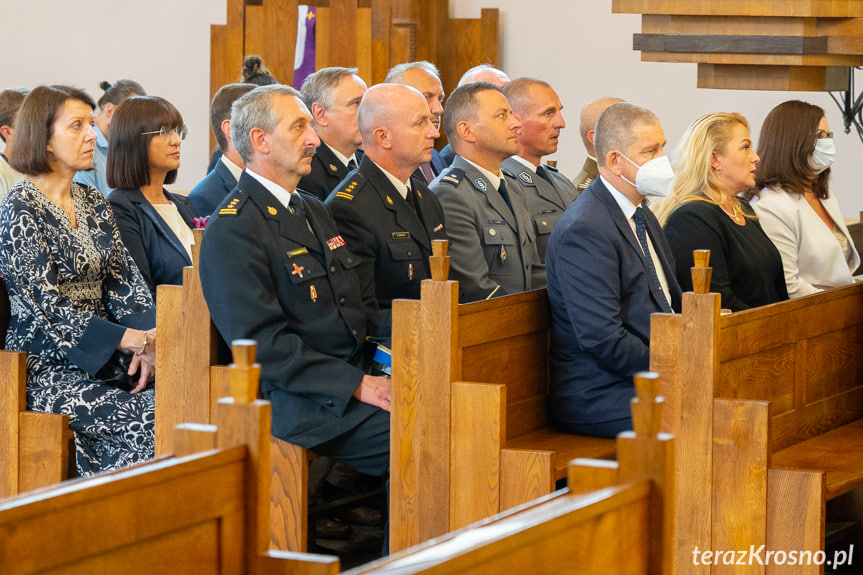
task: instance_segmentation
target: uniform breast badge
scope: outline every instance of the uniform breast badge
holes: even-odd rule
[[[303,272],[305,268],[302,266],[300,266],[295,263],[293,263],[293,268],[291,274],[292,275],[298,275],[301,280],[303,277]]]
[[[310,299],[314,302],[316,302],[317,298],[318,298],[316,289],[314,285],[310,285]]]

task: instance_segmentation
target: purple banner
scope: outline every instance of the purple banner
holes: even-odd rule
[[[315,39],[316,7],[300,5],[298,9],[298,30],[295,54],[293,87],[299,90],[307,76],[315,72],[315,62],[316,58]]]

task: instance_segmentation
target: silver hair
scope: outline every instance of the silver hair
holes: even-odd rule
[[[414,62],[403,63],[392,67],[387,74],[384,83],[404,83],[403,78],[407,71],[414,69],[420,69],[426,71],[440,81],[440,73],[438,69],[433,63],[426,61],[418,61]]]
[[[311,110],[312,104],[316,102],[327,110],[332,109],[335,102],[335,96],[334,91],[343,77],[357,75],[359,71],[356,67],[351,68],[341,67],[326,67],[308,76],[304,81],[300,90],[300,93],[306,106]]]
[[[244,95],[233,103],[231,111],[231,134],[234,147],[246,163],[251,162],[253,151],[250,136],[250,131],[257,127],[271,134],[281,119],[277,113],[273,101],[275,96],[293,96],[302,101],[301,94],[292,87],[279,84],[272,84],[267,86],[261,86]]]
[[[659,123],[658,117],[652,112],[646,109],[627,102],[621,102],[611,106],[604,111],[599,118],[596,125],[594,139],[598,166],[605,166],[605,159],[608,153],[612,150],[624,151],[634,144],[637,138],[635,128],[639,126],[653,126]]]

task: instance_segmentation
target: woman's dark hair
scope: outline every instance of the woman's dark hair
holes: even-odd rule
[[[157,132],[163,127],[174,129],[184,127],[184,121],[179,111],[169,102],[163,98],[151,96],[140,96],[127,99],[117,106],[111,121],[106,172],[108,185],[113,188],[122,189],[135,189],[150,184],[149,142],[158,134],[143,134],[147,132]],[[172,170],[166,175],[165,184],[172,184],[176,179],[178,170]]]
[[[55,122],[67,100],[78,100],[95,110],[95,104],[87,93],[77,88],[61,85],[45,85],[34,88],[24,100],[16,118],[15,137],[15,145],[9,158],[10,167],[26,175],[36,176],[52,172],[47,147],[53,135]]]
[[[823,199],[829,197],[828,182],[831,170],[828,169],[817,175],[809,163],[817,142],[817,131],[820,121],[825,115],[821,107],[798,100],[793,100],[780,103],[767,114],[761,129],[757,151],[761,159],[756,172],[756,187],[746,192],[745,197],[749,200],[765,187],[779,187],[788,193],[803,194],[810,187],[818,198]]]
[[[254,84],[258,86],[263,86],[278,83],[276,79],[272,77],[269,70],[265,66],[261,57],[254,55],[244,56],[241,74],[238,80],[240,82]]]
[[[146,96],[147,94],[143,87],[137,82],[127,79],[122,79],[112,84],[106,81],[100,82],[100,87],[104,92],[97,102],[99,109],[103,109],[108,104],[118,105],[123,101],[134,96]]]

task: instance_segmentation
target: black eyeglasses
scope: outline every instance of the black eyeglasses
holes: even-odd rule
[[[184,126],[173,128],[169,128],[163,125],[158,131],[154,131],[144,132],[140,135],[155,135],[164,136],[168,135],[173,132],[177,134],[178,137],[181,141],[184,140],[187,134],[187,128]]]
[[[820,139],[833,139],[834,135],[832,131],[827,131],[818,129],[817,134],[817,138]]]

